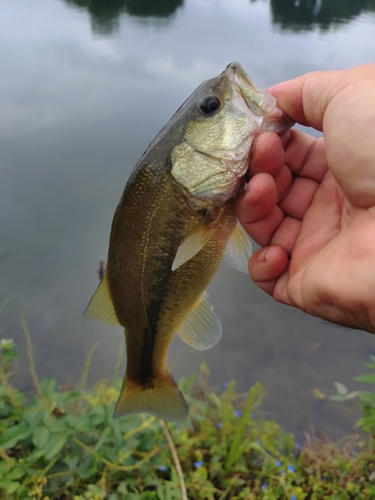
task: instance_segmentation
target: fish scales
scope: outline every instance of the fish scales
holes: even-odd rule
[[[232,230],[235,224],[233,205],[228,206],[222,216],[225,227],[195,257],[175,271],[170,270],[183,234],[188,234],[199,221],[200,215],[190,207],[177,189],[168,170],[158,179],[145,183],[138,177],[148,177],[148,173],[141,169],[127,189],[127,195],[120,204],[112,230],[110,249],[107,270],[107,276],[115,309],[120,323],[127,331],[127,352],[132,354],[128,359],[128,378],[151,387],[154,375],[164,366],[167,349],[174,333],[185,315],[205,290],[216,271],[226,244],[228,232]],[[127,215],[133,211],[135,218],[138,206],[144,207],[147,215],[144,225],[134,228],[133,218]],[[123,287],[121,283],[127,283],[127,288]]]
[[[110,239],[107,268],[104,276],[85,313],[86,316],[123,326],[125,330],[127,365],[122,389],[115,411],[115,416],[146,411],[166,420],[177,420],[187,415],[187,405],[167,367],[167,351],[176,331],[185,342],[197,349],[209,348],[220,340],[222,331],[220,321],[207,301],[205,290],[218,268],[223,257],[232,266],[247,273],[247,262],[252,250],[250,240],[237,221],[234,209],[236,198],[243,188],[251,144],[255,134],[267,130],[282,134],[294,123],[277,108],[275,99],[256,87],[238,63],[232,63],[217,77],[203,83],[181,107],[150,145],[136,166],[126,186],[114,216]]]

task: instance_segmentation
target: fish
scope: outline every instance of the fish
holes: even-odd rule
[[[107,265],[104,275],[84,314],[87,317],[124,327],[127,357],[127,365],[120,395],[114,411],[114,417],[141,412],[148,412],[165,421],[178,421],[188,416],[188,406],[167,366],[167,352],[175,332],[188,344],[198,350],[208,349],[218,342],[222,335],[222,325],[207,298],[206,289],[223,259],[239,271],[248,272],[248,261],[251,254],[251,240],[238,221],[235,214],[235,201],[246,185],[245,177],[250,150],[254,137],[264,131],[272,131],[282,135],[294,124],[277,106],[275,98],[257,88],[239,63],[233,62],[220,75],[201,84],[185,102],[150,144],[134,168],[115,212],[111,229]]]

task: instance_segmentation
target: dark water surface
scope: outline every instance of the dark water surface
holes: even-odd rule
[[[375,1],[291,0],[158,0],[40,0],[36,3],[14,0],[0,3],[0,154],[1,164],[0,203],[0,301],[9,300],[0,317],[1,336],[15,338],[21,350],[20,383],[26,388],[31,386],[19,319],[25,313],[32,334],[38,374],[57,376],[61,382],[78,380],[88,348],[99,339],[102,343],[94,357],[92,380],[111,375],[123,337],[122,329],[82,319],[82,313],[98,283],[97,272],[99,260],[105,258],[113,213],[130,173],[146,146],[190,93],[205,79],[217,75],[231,60],[239,60],[261,88],[312,70],[339,69],[375,60]],[[350,431],[357,417],[350,408],[313,398],[315,387],[329,394],[334,391],[333,380],[355,387],[352,378],[363,371],[362,365],[375,350],[375,338],[367,334],[334,327],[274,302],[252,284],[250,278],[223,265],[209,289],[210,299],[223,323],[224,334],[221,343],[207,352],[199,353],[175,338],[168,358],[175,376],[188,375],[206,361],[211,371],[211,383],[216,386],[234,378],[242,391],[259,379],[267,392],[265,413],[299,434],[313,426],[318,434],[326,433],[335,439]]]

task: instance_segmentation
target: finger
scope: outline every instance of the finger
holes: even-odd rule
[[[273,177],[267,173],[258,173],[250,181],[245,191],[240,196],[236,204],[236,208],[237,216],[244,227],[267,216],[274,208],[277,202],[277,189]]]
[[[278,203],[280,203],[287,195],[290,191],[292,187],[293,183],[293,179],[292,174],[289,168],[285,164],[283,166],[276,176],[274,177],[275,187],[276,185]]]
[[[290,189],[292,181],[292,175],[289,168],[284,165],[285,156],[284,143],[276,133],[266,132],[258,136],[254,142],[251,154],[248,174],[248,178],[262,172],[267,173],[274,176],[277,190],[277,199],[280,201]],[[288,134],[288,140],[290,134]],[[288,141],[285,142],[286,145]]]
[[[337,92],[347,84],[343,75],[344,71],[326,71],[308,73],[295,79],[283,82],[267,90],[267,92],[276,97],[278,105],[288,116],[298,123],[309,126],[321,131],[323,127],[323,119],[326,108]]]
[[[270,89],[269,93],[275,96],[279,106],[286,114],[299,123],[322,130],[324,117],[324,131],[326,143],[331,145],[328,155],[328,163],[333,174],[345,193],[348,200],[355,205],[367,208],[375,203],[375,174],[373,166],[373,148],[369,147],[373,142],[373,125],[374,121],[373,112],[375,100],[375,96],[373,91],[375,79],[375,64],[368,64],[345,70],[309,73],[288,82],[284,82]]]
[[[251,180],[246,190],[239,198],[236,205],[236,213],[241,223],[250,236],[259,244],[263,246],[270,244],[278,244],[284,247],[287,253],[291,253],[300,229],[301,221],[288,217],[284,217],[283,211],[276,205],[278,196],[275,181],[270,174],[256,174]]]
[[[252,176],[260,172],[265,172],[275,176],[284,165],[285,155],[283,144],[280,138],[277,134],[269,132],[264,132],[257,137],[254,141],[251,149],[249,167],[249,174]]]
[[[285,162],[294,175],[298,175],[321,182],[328,168],[324,143],[324,139],[322,138],[317,139],[310,135],[295,129],[291,131],[290,139],[285,151]]]
[[[251,223],[245,223],[241,222],[245,229],[254,241],[263,247],[269,245],[274,235],[282,223],[284,218],[284,214],[280,208],[276,204],[272,209],[266,216],[261,219]]]
[[[302,220],[307,210],[310,206],[317,190],[318,190],[320,184],[314,180],[296,177],[287,194],[279,205],[285,214],[295,219]]]
[[[368,64],[344,70],[311,72],[292,80],[286,81],[267,89],[267,92],[276,97],[278,105],[288,116],[298,123],[303,125],[310,126],[318,130],[322,131],[323,127],[323,118],[328,105],[343,89],[357,83],[360,79],[364,80],[366,79],[373,82],[374,70],[374,64]]]
[[[278,227],[271,236],[267,244],[276,245],[282,246],[286,253],[290,256],[294,248],[301,229],[301,221],[291,217],[284,217],[282,221]]]
[[[278,279],[285,273],[289,263],[287,254],[282,247],[276,246],[272,246],[260,250],[254,253],[249,260],[249,273],[254,282],[262,289],[269,294],[272,295]]]

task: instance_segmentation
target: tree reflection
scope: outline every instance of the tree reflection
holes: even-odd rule
[[[375,0],[270,0],[273,23],[284,29],[296,31],[312,29],[317,26],[326,31],[332,26],[343,24],[358,16],[364,11],[375,11]],[[183,5],[184,0],[63,0],[67,3],[88,11],[91,18],[93,32],[104,34],[110,34],[118,27],[120,16],[126,13],[131,16],[144,17],[166,18],[175,13],[177,9]],[[251,4],[259,0],[250,0]]]
[[[270,0],[273,19],[273,23],[280,25],[282,29],[288,29],[296,31],[312,29],[318,25],[322,30],[326,30],[333,26],[342,24],[348,22],[359,15],[364,11],[375,11],[375,4],[374,0]]]
[[[172,15],[177,9],[183,5],[184,0],[126,0],[126,11],[131,15],[145,17],[151,16],[156,17],[168,17]]]
[[[184,0],[65,0],[67,3],[88,11],[90,15],[92,24],[92,28],[94,32],[102,34],[109,34],[115,30],[118,26],[120,16],[125,13],[133,16],[144,17],[157,17],[161,18],[171,16],[179,7],[183,5]]]

